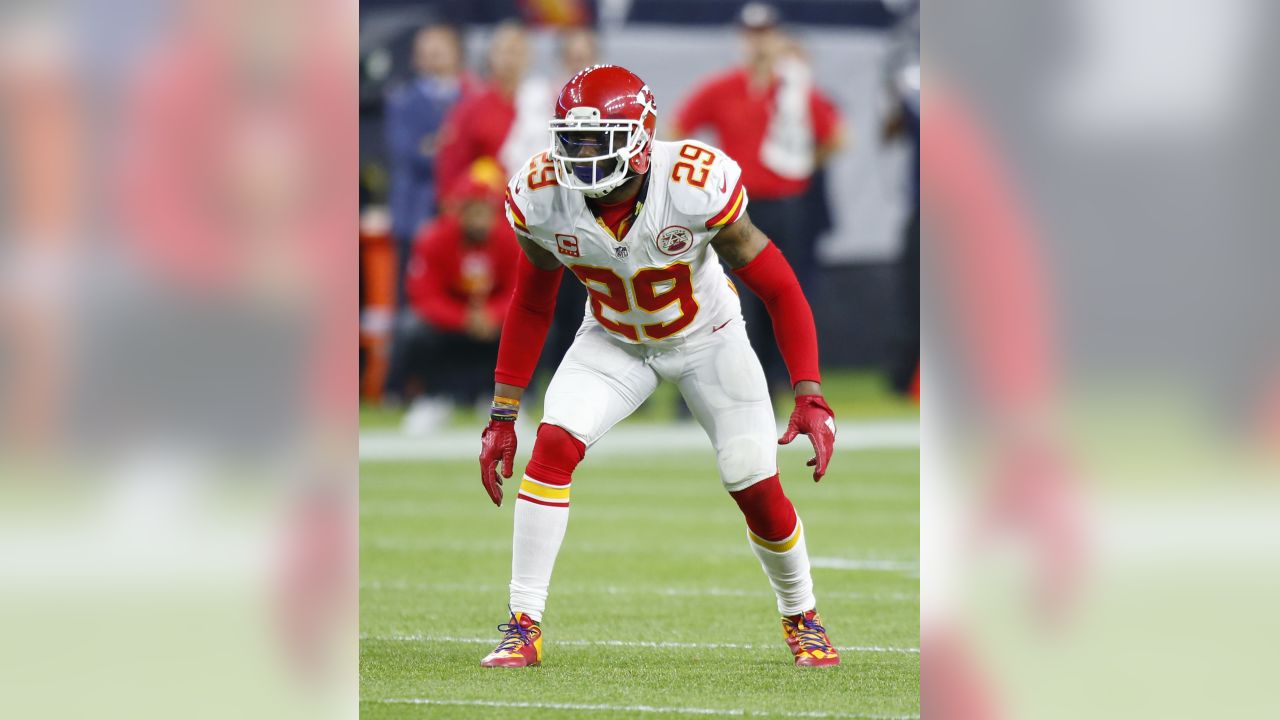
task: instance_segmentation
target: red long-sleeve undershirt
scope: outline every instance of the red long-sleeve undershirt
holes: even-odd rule
[[[502,328],[494,381],[524,388],[528,385],[536,368],[553,316],[557,295],[563,272],[563,266],[550,271],[537,268],[522,252],[519,257],[516,283]]]
[[[793,387],[802,381],[820,382],[819,359],[816,328],[810,306],[790,265],[775,244],[769,243],[754,259],[733,272],[763,301],[770,316],[779,350],[788,369]]]

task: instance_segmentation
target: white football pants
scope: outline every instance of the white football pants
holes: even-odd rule
[[[649,348],[615,339],[596,324],[587,322],[564,357],[547,390],[542,421],[562,427],[590,447],[620,421],[636,410],[664,379],[676,384],[698,423],[703,427],[715,448],[720,478],[728,491],[738,491],[777,473],[777,430],[765,376],[749,342],[742,319],[736,316],[719,330],[696,337],[674,347]]]

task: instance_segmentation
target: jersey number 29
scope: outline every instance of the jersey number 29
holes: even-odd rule
[[[526,184],[529,189],[534,190],[557,184],[555,168],[548,152],[544,152],[532,159],[528,167],[529,171],[526,180]]]
[[[642,268],[633,275],[629,284],[611,269],[586,265],[574,265],[569,268],[582,282],[588,292],[593,315],[605,329],[638,342],[640,331],[649,339],[659,340],[671,336],[689,326],[696,317],[698,305],[694,296],[690,266],[686,263],[676,263],[662,268]],[[666,323],[654,323],[637,326],[614,321],[604,316],[602,308],[607,307],[619,313],[631,311],[633,297],[635,307],[648,313],[656,313],[674,303],[679,303],[680,316]]]
[[[680,157],[693,162],[687,162],[681,161],[674,164],[671,177],[673,181],[684,182],[698,188],[705,187],[709,172],[709,169],[716,159],[715,153],[703,147],[691,144],[685,144],[680,149],[678,153]]]

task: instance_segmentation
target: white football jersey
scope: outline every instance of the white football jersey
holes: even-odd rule
[[[693,141],[653,142],[648,186],[638,213],[620,240],[591,213],[581,192],[560,187],[547,152],[533,157],[508,183],[505,212],[514,230],[552,253],[583,283],[589,293],[584,323],[597,323],[615,337],[631,343],[669,345],[741,316],[737,292],[709,242],[722,228],[740,218],[748,203],[739,165],[718,149]]]

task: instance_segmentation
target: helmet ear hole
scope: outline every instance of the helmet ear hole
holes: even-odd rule
[[[629,164],[632,169],[639,174],[644,174],[648,170],[650,163],[650,152],[652,141],[650,133],[642,127],[637,134],[640,139],[639,147],[631,158]]]
[[[643,174],[648,172],[650,156],[646,146],[645,150],[635,155],[629,163],[632,170],[639,174]]]

